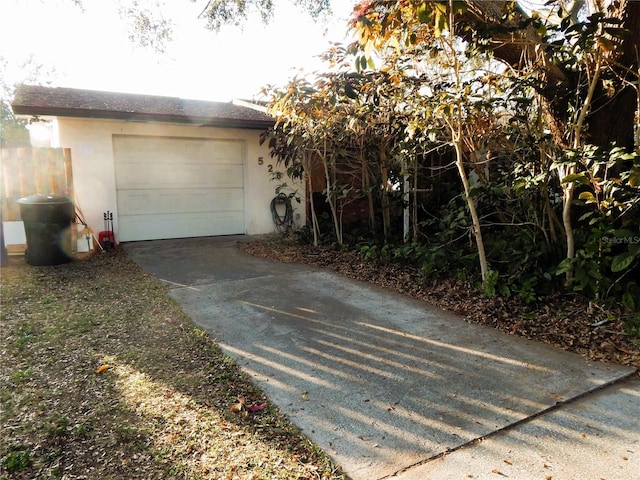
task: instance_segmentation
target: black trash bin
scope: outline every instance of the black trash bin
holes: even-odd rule
[[[26,234],[27,246],[25,257],[27,264],[40,266],[61,264],[72,260],[72,223],[75,211],[72,201],[64,196],[37,194],[21,198],[17,202],[20,207],[20,211]]]

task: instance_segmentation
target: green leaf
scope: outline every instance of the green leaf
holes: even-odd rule
[[[541,23],[539,23],[536,27],[536,32],[541,36],[545,36],[547,33],[547,29],[545,25]]]
[[[366,56],[362,56],[359,60],[359,69],[357,70],[365,70],[367,67],[367,60]]]
[[[628,292],[625,292],[622,296],[622,304],[627,308],[632,311],[635,310],[635,303],[634,298],[632,294]]]
[[[581,222],[592,216],[595,213],[591,211],[589,211],[581,216],[578,220],[580,222]]]
[[[435,18],[434,33],[436,37],[440,37],[443,31],[449,28],[448,22],[447,9],[447,5],[442,3],[435,3],[434,6],[435,14]]]
[[[418,19],[420,23],[428,23],[431,19],[431,15],[427,7],[427,3],[420,5],[417,9]]]
[[[466,1],[454,1],[453,3],[453,7],[456,14],[462,14],[466,12],[468,10]]]
[[[562,261],[561,261],[557,268],[555,272],[556,275],[560,275],[565,273],[573,269],[573,259],[566,258]]]
[[[578,198],[581,200],[583,200],[587,203],[596,203],[597,201],[595,196],[590,192],[581,192]]]
[[[561,181],[561,183],[565,183],[578,182],[585,185],[589,184],[589,181],[587,177],[582,173],[576,173],[565,176]]]
[[[609,28],[604,28],[604,32],[614,37],[621,39],[630,32],[623,28],[619,28],[607,27]]]
[[[438,14],[446,15],[447,13],[448,2],[438,2],[433,5],[436,11],[437,15]]]
[[[637,255],[633,253],[628,251],[614,257],[612,261],[611,268],[611,272],[619,272],[626,269],[632,264],[635,259]]]

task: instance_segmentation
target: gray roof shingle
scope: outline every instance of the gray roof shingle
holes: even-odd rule
[[[262,111],[230,103],[185,99],[170,97],[66,88],[56,88],[28,85],[18,86],[12,105],[15,115],[52,116],[164,122],[255,129],[264,129],[273,125],[274,119]]]

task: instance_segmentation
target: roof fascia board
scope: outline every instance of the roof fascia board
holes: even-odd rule
[[[173,115],[150,114],[133,112],[123,112],[107,110],[91,110],[37,107],[20,105],[14,107],[14,114],[18,115],[35,116],[67,117],[76,118],[102,119],[147,122],[172,123],[234,128],[257,129],[265,129],[273,126],[275,122],[270,121],[254,120],[226,119],[222,118],[218,119],[213,119],[209,117],[193,117]]]

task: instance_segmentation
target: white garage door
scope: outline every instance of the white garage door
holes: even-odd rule
[[[244,233],[243,165],[243,154],[244,146],[242,141],[116,135],[113,140],[118,209],[118,236],[121,241],[127,241],[238,234]]]

